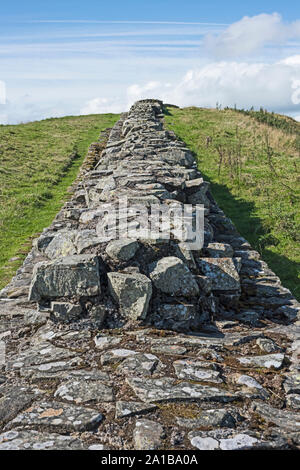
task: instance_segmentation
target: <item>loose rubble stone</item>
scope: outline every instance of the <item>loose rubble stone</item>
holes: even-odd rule
[[[146,317],[152,292],[152,287],[151,282],[145,275],[137,273],[133,274],[115,273],[108,273],[109,289],[112,296],[120,306],[121,312],[129,318],[133,320],[142,319]]]
[[[35,267],[34,273],[29,295],[29,300],[39,300],[43,298],[54,298],[74,296],[94,296],[100,293],[99,263],[98,258],[92,255],[74,255],[56,259],[55,261],[39,264]]]
[[[164,430],[162,426],[157,422],[146,419],[141,419],[136,422],[135,432],[134,430],[134,436],[135,448],[138,450],[154,450],[159,448],[161,444],[162,439],[164,436]]]
[[[191,297],[199,295],[199,288],[193,276],[186,265],[179,258],[173,257],[167,257],[158,261],[151,269],[150,276],[157,289],[167,294],[187,297],[191,296]]]
[[[207,247],[206,246],[206,250],[211,257],[214,258],[229,258],[233,257],[234,251],[232,247],[228,244],[220,243],[209,243]]]
[[[53,430],[55,429],[58,432],[69,432],[91,430],[96,429],[103,418],[102,413],[98,413],[92,409],[79,406],[75,406],[59,402],[41,402],[33,404],[33,405],[25,410],[14,419],[6,426],[10,429],[21,426],[24,427],[39,427],[40,429]]]
[[[285,390],[288,395],[290,393],[295,394],[300,394],[300,371],[296,371],[294,372],[289,374],[283,384]]]
[[[111,258],[119,259],[121,261],[128,261],[132,258],[133,258],[139,246],[138,242],[134,240],[130,240],[122,239],[120,240],[114,240],[112,241],[107,245],[106,252]]]
[[[262,385],[257,382],[253,377],[246,375],[238,375],[236,378],[236,383],[249,389],[253,389],[259,392],[259,393],[262,397],[263,398],[267,398],[269,397],[269,393],[264,389]]]
[[[250,356],[237,358],[240,363],[247,366],[261,367],[268,368],[273,368],[278,369],[282,366],[284,359],[284,354],[269,354],[271,355],[259,356]]]
[[[64,322],[71,321],[75,320],[80,317],[82,310],[81,306],[63,302],[51,302],[51,310],[54,316],[60,321]]]
[[[289,394],[287,397],[287,405],[292,408],[298,410],[300,410],[300,395],[298,394]]]
[[[271,353],[275,352],[280,351],[280,349],[273,340],[266,338],[258,338],[256,341],[256,343],[260,348],[263,351],[267,353]]]
[[[225,291],[230,290],[240,290],[240,279],[234,263],[232,258],[227,258],[203,258],[199,259],[199,265],[204,274],[210,278],[212,283],[212,290],[221,290]]]
[[[76,254],[76,248],[74,243],[75,237],[77,232],[70,232],[62,233],[58,232],[53,238],[44,251],[47,256],[50,260],[56,259],[56,258],[68,256]]]

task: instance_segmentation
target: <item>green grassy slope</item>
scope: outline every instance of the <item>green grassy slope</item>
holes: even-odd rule
[[[118,115],[107,114],[72,117],[57,118],[24,124],[0,126],[0,288],[6,284],[22,261],[30,245],[29,238],[49,225],[67,197],[67,189],[75,179],[81,164],[91,143],[98,140],[101,130],[112,126],[119,117]]]
[[[241,112],[231,109],[222,110],[195,108],[176,109],[171,107],[166,110],[165,122],[168,128],[173,130],[188,146],[196,155],[199,169],[211,184],[212,192],[219,205],[233,221],[242,235],[262,254],[263,258],[281,279],[300,301],[300,274],[299,270],[300,254],[300,217],[299,196],[300,178],[299,174],[300,164],[300,124],[285,117],[261,112]],[[206,140],[209,135],[213,141],[207,144]]]

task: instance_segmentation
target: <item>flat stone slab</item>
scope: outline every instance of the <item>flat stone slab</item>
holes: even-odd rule
[[[45,402],[35,403],[20,414],[7,425],[8,429],[11,429],[17,427],[25,427],[43,429],[59,432],[63,432],[86,431],[96,429],[103,418],[103,415],[92,409],[80,406],[76,406],[58,402]]]
[[[134,375],[151,376],[156,369],[160,361],[155,355],[147,353],[140,353],[142,354],[137,354],[130,357],[126,359],[118,366],[116,370],[121,373],[128,375]]]
[[[123,361],[127,358],[135,355],[139,353],[135,351],[127,349],[111,349],[111,350],[104,352],[101,356],[101,364],[103,365],[114,364]]]
[[[237,395],[228,392],[228,391],[203,385],[186,382],[177,383],[175,379],[167,377],[156,379],[133,377],[128,377],[126,380],[129,385],[140,399],[145,402],[155,402],[188,401],[207,401],[228,402],[239,398]]]
[[[75,377],[68,381],[61,384],[57,389],[54,394],[55,397],[67,401],[73,402],[77,404],[83,404],[101,402],[110,402],[114,401],[114,393],[113,388],[102,383],[102,381],[96,380],[91,380],[89,375],[81,378],[79,377],[76,379]]]
[[[7,364],[7,369],[20,369],[32,366],[35,366],[49,362],[67,361],[77,355],[79,353],[63,348],[57,347],[49,343],[42,343],[35,347],[27,349],[20,354],[14,358],[10,359]]]
[[[186,428],[195,429],[205,427],[219,427],[234,428],[236,424],[236,421],[233,415],[228,410],[224,409],[209,409],[207,410],[202,410],[197,418],[193,419],[177,417],[176,420],[178,425]]]
[[[183,346],[178,345],[174,344],[159,344],[159,343],[152,346],[151,349],[152,352],[160,354],[173,355],[184,355],[187,351],[187,349]]]
[[[84,448],[83,444],[80,440],[73,437],[51,433],[42,433],[35,431],[20,431],[13,430],[0,434],[0,450],[83,450]]]
[[[163,426],[156,422],[146,419],[141,419],[136,422],[136,425],[133,436],[134,441],[136,450],[154,450],[159,448],[161,444],[162,440],[164,436],[164,431]]]
[[[153,411],[157,408],[157,406],[153,404],[145,404],[140,402],[130,401],[117,401],[116,404],[116,412],[115,417],[118,418],[130,417],[131,416],[142,414]]]
[[[76,356],[69,359],[65,360],[43,363],[39,365],[20,368],[20,376],[25,378],[32,382],[36,382],[55,379],[63,377],[67,375],[69,376],[73,370],[82,364],[83,362],[81,358]]]
[[[245,450],[256,449],[272,448],[272,444],[265,441],[260,441],[255,437],[250,435],[245,432],[241,433],[234,433],[231,431],[218,432],[212,431],[207,433],[194,431],[189,433],[189,437],[191,444],[195,447],[200,450]]]
[[[288,411],[289,410],[275,408],[265,403],[255,402],[252,406],[252,410],[257,413],[261,416],[267,421],[273,423],[281,428],[291,431],[295,431],[300,432],[300,413]]]
[[[0,426],[4,425],[13,419],[17,416],[19,412],[26,408],[38,397],[38,393],[34,391],[30,388],[26,386],[16,386],[8,387],[4,386],[0,387],[0,394],[3,395],[0,399]]]
[[[178,378],[191,380],[204,382],[221,383],[223,382],[220,372],[202,367],[202,362],[195,360],[178,360],[173,363],[174,368],[176,374]]]
[[[97,335],[96,337],[95,335],[94,341],[96,348],[100,350],[103,350],[110,347],[111,346],[115,346],[119,344],[122,340],[122,338],[121,337],[111,336],[107,336]]]
[[[271,355],[254,356],[240,357],[236,359],[243,365],[266,368],[270,369],[271,368],[280,369],[283,363],[285,357],[284,354],[269,354]]]

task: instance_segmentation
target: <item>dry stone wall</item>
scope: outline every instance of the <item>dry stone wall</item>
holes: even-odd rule
[[[300,305],[238,231],[212,198],[208,182],[204,181],[191,152],[163,124],[163,103],[157,100],[144,100],[136,103],[111,129],[104,149],[101,143],[93,144],[69,200],[49,227],[34,241],[32,250],[12,281],[0,294],[0,341],[5,344],[5,356],[0,377],[0,448],[145,449],[169,448],[182,449],[296,448],[300,442],[299,348],[300,336]],[[145,236],[129,237],[126,228],[138,228],[142,218],[134,210],[139,203],[150,212],[152,204],[176,210],[187,204],[204,206],[203,248],[190,250],[188,243],[173,235],[165,239],[164,229],[157,239]],[[126,197],[129,208],[119,210],[119,200]],[[117,234],[110,223],[116,220]]]

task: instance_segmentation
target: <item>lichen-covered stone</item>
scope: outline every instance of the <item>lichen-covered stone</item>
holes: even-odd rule
[[[233,394],[226,391],[227,390],[197,384],[188,382],[184,382],[176,383],[175,379],[168,377],[163,377],[159,379],[142,378],[134,377],[130,377],[126,379],[131,388],[132,387],[137,396],[143,401],[148,402],[189,401],[214,401],[225,402],[232,401],[238,397]]]
[[[177,295],[178,296],[191,297],[199,295],[199,287],[188,267],[178,258],[172,256],[163,258],[153,265],[150,269],[150,276],[156,288],[160,291],[173,296]]]
[[[65,302],[51,302],[51,310],[55,318],[60,321],[65,322],[71,321],[75,320],[79,318],[81,313],[82,313],[82,308],[79,304],[77,305]]]
[[[126,358],[131,357],[138,354],[136,351],[127,349],[111,349],[101,355],[101,363],[102,365],[113,364],[120,362],[126,359]]]
[[[122,313],[128,318],[133,320],[144,319],[147,314],[150,300],[152,293],[152,285],[150,280],[145,275],[137,273],[132,274],[112,272],[108,274],[109,290],[112,296],[119,305]]]
[[[199,261],[199,265],[204,275],[210,278],[212,283],[212,289],[217,291],[222,290],[224,291],[229,290],[240,290],[240,278],[232,258],[200,258]]]
[[[202,427],[211,428],[220,427],[231,428],[235,428],[236,424],[236,420],[230,410],[224,409],[205,409],[200,411],[198,416],[192,419],[190,418],[176,418],[177,424],[183,427],[191,429],[204,428]]]
[[[47,257],[51,260],[61,257],[69,256],[76,254],[75,237],[77,233],[76,231],[72,231],[68,232],[61,232],[63,233],[58,232],[53,238],[44,251]]]
[[[96,348],[100,350],[103,350],[111,346],[115,346],[119,344],[120,343],[122,339],[121,337],[111,336],[104,336],[100,334],[96,336],[95,335],[94,341]]]
[[[173,363],[174,368],[176,374],[178,378],[204,382],[221,383],[223,382],[220,372],[202,367],[201,361],[193,360],[178,360]]]
[[[134,436],[133,436],[135,444],[135,449],[140,450],[154,450],[159,448],[161,444],[162,439],[164,436],[164,429],[160,424],[155,421],[150,420],[146,419],[141,419],[136,422],[136,426],[134,432]]]
[[[134,375],[151,376],[156,369],[159,363],[159,359],[155,355],[147,353],[142,353],[140,354],[136,354],[129,357],[122,362],[117,368],[117,372],[119,372],[128,375]]]
[[[215,242],[213,243],[209,243],[205,249],[208,253],[210,257],[215,258],[231,258],[233,257],[234,251],[230,244],[223,243],[219,243]]]
[[[189,434],[191,444],[199,450],[247,450],[259,447],[260,441],[256,438],[245,433],[238,433],[229,435],[225,438],[217,437],[211,437],[216,435],[213,432],[206,436],[203,432],[199,434],[196,431]]]
[[[78,378],[74,377],[74,378],[63,383],[59,386],[55,392],[54,396],[66,401],[73,402],[77,404],[83,404],[101,402],[112,402],[114,399],[114,393],[112,387],[106,385],[102,383],[102,381],[97,380],[93,380],[93,377],[89,377],[88,381],[86,377]]]
[[[82,441],[71,436],[69,436],[51,433],[41,433],[33,430],[23,431],[12,430],[0,434],[0,450],[72,450],[84,450],[84,446]]]
[[[252,406],[252,409],[254,413],[258,414],[264,418],[268,422],[273,423],[281,428],[291,431],[295,431],[299,432],[300,428],[300,413],[294,412],[284,409],[277,409],[266,403],[254,402]]]
[[[284,354],[270,354],[270,355],[239,357],[238,360],[242,365],[258,367],[279,369],[282,365],[284,360]]]
[[[29,406],[38,395],[35,391],[26,386],[11,386],[13,387],[1,388],[0,393],[4,395],[0,399],[0,425],[3,426],[8,422],[15,418],[18,413]]]
[[[106,252],[111,258],[120,260],[121,261],[128,261],[135,256],[135,254],[139,246],[138,242],[136,240],[124,239],[117,240],[113,240],[107,245]]]
[[[73,296],[79,297],[86,296],[97,296],[100,292],[100,285],[99,264],[98,257],[91,255],[76,255],[55,259],[57,260],[51,262],[38,264],[35,268],[32,282],[30,287],[29,300],[35,300]]]
[[[116,418],[124,418],[136,415],[138,415],[153,411],[157,408],[157,406],[153,404],[145,404],[140,402],[130,401],[117,401],[116,404]]]
[[[51,430],[57,432],[70,432],[90,430],[97,428],[103,418],[102,414],[93,409],[80,406],[76,406],[59,402],[48,402],[39,402],[26,409],[8,424],[8,429],[21,426],[24,427],[37,427],[40,429]]]

